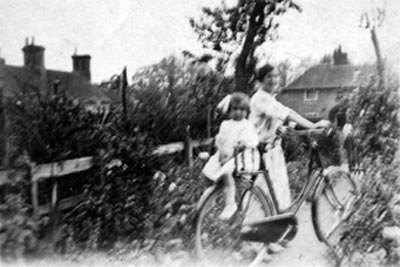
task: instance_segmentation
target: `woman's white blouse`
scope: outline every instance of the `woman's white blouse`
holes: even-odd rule
[[[285,106],[278,101],[269,93],[260,89],[252,96],[250,103],[250,107],[251,111],[250,114],[249,119],[254,125],[258,134],[260,142],[273,142],[276,135],[276,131],[280,125],[281,126],[288,116],[291,110],[291,109]]]

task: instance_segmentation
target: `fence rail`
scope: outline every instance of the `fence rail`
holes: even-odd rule
[[[82,195],[71,196],[60,200],[58,197],[58,179],[64,176],[89,170],[93,167],[93,157],[83,157],[81,158],[73,159],[39,165],[31,164],[25,168],[17,169],[11,169],[0,171],[0,186],[21,182],[25,180],[31,183],[31,195],[33,210],[36,215],[41,215],[58,210],[64,210],[72,207],[83,199]],[[159,146],[151,153],[154,155],[167,155],[181,152],[185,152],[185,158],[189,165],[191,165],[193,148],[209,145],[212,143],[213,139],[209,138],[204,140],[192,140],[188,139],[183,142],[177,142]],[[51,195],[50,203],[39,205],[39,183],[52,178]]]

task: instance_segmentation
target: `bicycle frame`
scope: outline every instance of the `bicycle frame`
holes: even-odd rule
[[[318,148],[318,143],[314,140],[310,140],[311,142],[310,147],[311,145],[310,152],[310,159],[308,169],[307,181],[303,186],[299,194],[287,210],[293,212],[291,213],[296,214],[307,197],[315,195],[314,194],[315,189],[320,182],[324,179],[323,170],[323,166]],[[313,175],[313,167],[316,163],[317,174]]]
[[[241,177],[244,175],[252,175],[250,186],[253,186],[259,174],[263,174],[266,184],[267,184],[269,196],[270,196],[276,213],[281,214],[291,212],[294,216],[298,211],[303,203],[308,196],[313,196],[316,186],[324,179],[323,172],[323,166],[318,148],[318,145],[313,134],[308,135],[310,142],[310,147],[309,154],[310,152],[307,180],[303,186],[299,194],[289,207],[283,210],[278,210],[278,202],[277,197],[273,188],[272,182],[270,178],[263,159],[263,155],[265,150],[264,148],[259,149],[260,153],[260,170],[256,172],[240,172],[240,171],[235,174],[236,177]],[[314,166],[315,164],[318,172],[313,175]],[[237,159],[235,159],[235,165],[238,166]]]

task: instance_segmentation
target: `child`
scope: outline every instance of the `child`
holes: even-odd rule
[[[215,140],[217,151],[208,161],[203,170],[203,174],[208,178],[214,181],[220,178],[224,179],[225,186],[224,190],[226,195],[225,202],[225,207],[220,216],[220,218],[226,220],[232,217],[237,209],[237,205],[235,201],[235,183],[232,174],[235,167],[234,158],[234,148],[238,146],[250,148],[255,148],[258,143],[258,138],[257,133],[252,123],[246,119],[246,118],[249,113],[249,98],[246,94],[240,93],[233,93],[229,100],[228,112],[231,119],[223,121]],[[258,169],[257,163],[254,163],[250,167],[253,171]],[[258,157],[254,155],[247,155],[247,158],[252,158],[257,159]],[[247,150],[241,153],[248,153],[250,150]],[[251,150],[252,152],[250,153],[255,153],[255,150]]]

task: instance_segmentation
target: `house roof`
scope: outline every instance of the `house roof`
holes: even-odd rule
[[[78,99],[82,101],[86,101],[93,100],[98,102],[111,100],[98,88],[90,83],[87,79],[78,73],[74,72],[70,72],[51,70],[47,70],[47,78],[50,84],[52,89],[53,83],[56,79],[60,79],[60,84],[58,88],[59,92],[65,92],[69,96]]]
[[[3,88],[3,95],[6,97],[10,97],[24,89],[41,88],[41,93],[46,93],[41,85],[45,84],[44,88],[53,88],[53,84],[56,79],[59,79],[60,83],[58,89],[59,92],[65,92],[69,96],[78,99],[83,102],[89,101],[104,102],[109,102],[110,100],[104,93],[93,85],[84,77],[78,73],[74,72],[69,72],[54,70],[44,70],[45,75],[37,69],[30,69],[26,67],[8,65],[4,65],[0,67],[0,77],[2,77],[4,81]]]
[[[339,88],[348,88],[358,86],[362,82],[364,78],[369,76],[370,74],[374,73],[374,67],[367,65],[361,66],[343,65],[321,64],[310,68],[302,75],[289,84],[284,90],[305,89],[320,88],[318,89]]]

